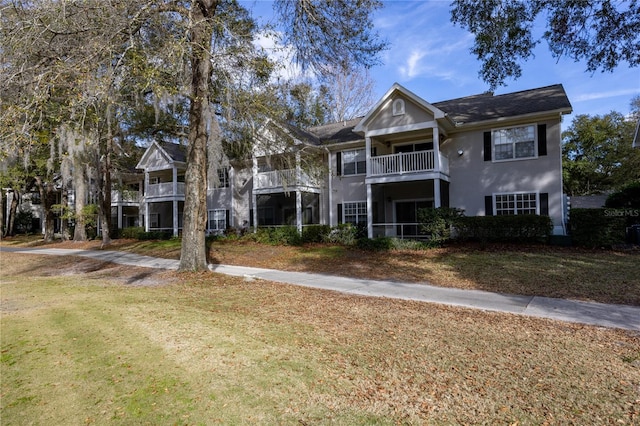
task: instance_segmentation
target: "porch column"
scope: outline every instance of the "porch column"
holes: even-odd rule
[[[436,171],[440,171],[440,162],[439,153],[440,155],[439,146],[439,130],[437,126],[433,128],[433,130],[434,162],[434,170]]]
[[[296,221],[297,229],[300,235],[302,235],[302,195],[300,190],[296,188]]]
[[[149,232],[150,219],[149,218],[149,213],[150,208],[149,207],[149,203],[146,199],[146,194],[148,193],[149,173],[148,171],[145,171],[144,176],[144,195],[142,199],[143,200],[144,210],[145,211],[144,218],[144,222],[145,232]]]
[[[441,207],[441,190],[440,179],[434,179],[433,182],[434,202],[434,208],[438,208]]]
[[[141,181],[139,181],[138,186],[139,192],[138,197],[136,200],[138,204],[138,217],[137,226],[144,226],[143,216],[144,200],[145,192],[146,188],[145,187],[145,183],[144,179]],[[142,207],[141,205],[142,202]]]
[[[118,214],[117,221],[117,225],[118,229],[122,229],[123,227],[123,223],[122,219],[123,213],[123,207],[120,201],[117,206],[117,216]]]
[[[365,137],[365,145],[366,165],[366,176],[368,177],[370,174],[370,169],[371,149],[371,138],[369,137]]]
[[[145,232],[149,232],[150,228],[149,229],[150,221],[149,217],[150,213],[150,209],[149,204],[150,203],[146,202],[144,204],[145,211],[144,222]]]
[[[298,231],[301,236],[302,233],[302,196],[301,192],[299,188],[302,183],[301,180],[301,161],[300,152],[296,152],[295,156],[296,166],[295,172],[296,198],[296,226]]]
[[[228,197],[229,201],[229,224],[226,225],[229,227],[236,227],[234,216],[235,218],[235,205],[233,196],[235,187],[235,171],[233,167],[229,167],[228,171],[229,185]]]
[[[368,238],[371,239],[373,238],[373,216],[372,195],[372,191],[371,184],[366,184],[367,194],[367,204],[366,202],[367,209],[367,220]]]
[[[328,197],[329,219],[329,226],[331,227],[336,226],[337,222],[334,221],[333,198],[333,190],[332,186],[333,178],[333,168],[332,157],[331,153],[327,148],[328,168]]]
[[[178,193],[177,168],[174,164],[172,171],[172,181],[173,191],[172,189],[173,197],[172,205],[173,219],[173,236],[176,237],[178,236],[178,203],[177,199]]]
[[[257,197],[256,190],[257,184],[258,162],[257,158],[254,155],[253,160],[252,175],[253,183],[252,187],[251,196],[253,208],[253,215],[254,231],[258,232],[257,231],[258,227],[258,214]]]

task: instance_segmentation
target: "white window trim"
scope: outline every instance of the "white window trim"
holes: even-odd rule
[[[227,209],[209,209],[208,212],[207,223],[207,227],[209,231],[223,231],[227,228],[229,224],[227,223],[226,222],[226,215]],[[215,216],[215,212],[223,212],[224,219],[225,225],[224,229],[215,228],[211,228],[211,222],[212,220],[216,221]],[[213,215],[213,219],[211,216],[209,215]]]
[[[208,190],[222,190],[227,189],[231,187],[231,174],[230,176],[231,171],[229,167],[225,167],[218,169],[217,173],[223,172],[223,176],[222,179],[219,179],[219,186],[217,186],[209,185]],[[226,174],[225,172],[226,169]]]
[[[364,223],[367,223],[368,219],[367,212],[367,201],[365,200],[357,200],[355,201],[343,201],[342,206],[342,223],[352,223],[346,221],[346,205],[351,204],[360,204],[360,203],[364,204],[364,214],[358,214],[356,211],[356,219],[361,216],[364,216]],[[358,221],[355,222],[358,223]]]
[[[342,176],[353,176],[366,175],[366,148],[357,148],[353,149],[345,150],[341,151],[341,166]],[[345,153],[349,152],[353,152],[355,151],[361,151],[364,153],[365,159],[365,170],[361,172],[356,171],[356,173],[350,174],[346,174],[345,171],[345,164],[349,164],[350,163],[345,163]]]
[[[392,114],[393,116],[397,116],[404,115],[405,113],[405,103],[403,99],[395,99],[392,104]]]
[[[492,196],[493,211],[493,215],[498,215],[497,209],[496,196],[512,195],[525,194],[535,194],[536,198],[536,215],[540,215],[540,191],[515,191],[513,192],[507,192],[493,193]],[[516,207],[514,215],[518,215]]]
[[[496,163],[518,161],[523,161],[535,159],[539,158],[538,151],[538,127],[537,123],[529,123],[531,124],[516,125],[507,127],[493,128],[490,130],[491,134],[491,156],[492,162]],[[530,157],[515,158],[503,159],[496,159],[496,155],[494,135],[495,131],[512,129],[515,128],[521,128],[523,127],[533,127],[534,135],[534,155]],[[514,149],[514,156],[515,154],[515,147]]]

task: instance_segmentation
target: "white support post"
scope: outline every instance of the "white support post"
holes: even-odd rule
[[[441,207],[441,190],[440,179],[434,179],[433,182],[434,202],[434,208],[438,208]]]
[[[178,185],[177,172],[177,168],[174,164],[172,173],[173,198],[172,205],[173,225],[172,223],[173,229],[173,237],[177,237],[179,232],[178,229],[179,226],[178,221],[178,202],[176,197],[178,196]]]
[[[333,197],[333,190],[332,186],[333,180],[333,170],[332,157],[331,152],[327,150],[328,166],[328,197],[329,219],[329,226],[331,227],[336,226],[337,222],[334,220]]]
[[[433,132],[434,166],[434,170],[436,171],[440,171],[440,160],[439,139],[439,130],[437,126],[433,128]]]
[[[258,227],[258,212],[257,199],[257,195],[255,191],[257,182],[258,166],[258,160],[254,155],[253,159],[252,176],[253,182],[251,196],[252,196],[253,214],[254,231],[258,232],[257,231]]]
[[[296,191],[296,221],[297,229],[299,234],[302,235],[302,194],[301,192],[298,188]]]
[[[144,222],[145,232],[149,232],[150,218],[149,219],[150,213],[149,203],[146,199],[146,194],[148,193],[149,177],[149,172],[145,170],[144,176],[145,174],[144,183],[144,195],[142,199],[143,199],[144,211],[145,211],[144,216]]]
[[[371,170],[370,171],[371,153],[371,145],[372,145],[370,136],[365,138],[365,144],[366,166],[366,177],[370,176]]]
[[[372,191],[371,184],[366,184],[367,194],[367,220],[368,238],[371,239],[373,238],[373,220]]]
[[[117,214],[118,216],[117,221],[117,225],[118,229],[123,229],[123,209],[122,202],[119,202],[117,206]]]

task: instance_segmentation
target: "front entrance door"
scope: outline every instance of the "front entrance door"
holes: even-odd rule
[[[425,234],[419,230],[418,219],[418,210],[425,208],[433,208],[433,200],[418,200],[416,201],[397,201],[395,204],[395,222],[397,223],[396,236],[402,238],[415,238]]]

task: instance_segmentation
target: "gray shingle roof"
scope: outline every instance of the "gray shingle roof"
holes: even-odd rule
[[[162,148],[174,161],[181,162],[186,162],[186,147],[182,145],[173,143],[163,142],[159,144]]]
[[[456,123],[469,123],[508,117],[551,111],[562,111],[569,112],[572,108],[562,85],[557,84],[549,86],[495,96],[491,93],[476,95],[433,103],[432,105],[442,110]],[[352,132],[362,117],[343,122],[333,123],[308,129],[309,132],[316,136],[324,143],[338,143],[362,140],[362,136]]]
[[[548,111],[565,110],[571,110],[571,105],[562,85],[557,84],[544,87],[494,96],[490,94],[482,94],[434,103],[432,105],[446,112],[453,121],[466,123],[483,121],[505,117],[510,117]]]
[[[309,132],[313,134],[323,143],[337,143],[363,140],[362,136],[353,132],[353,128],[361,121],[362,117],[358,117],[347,121],[343,121],[315,127],[308,129]]]

